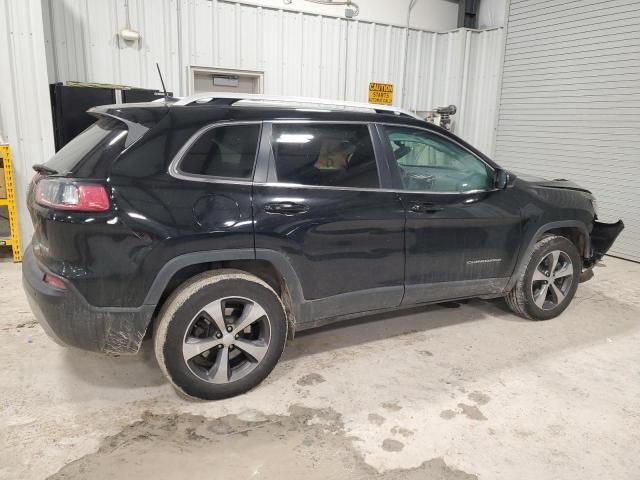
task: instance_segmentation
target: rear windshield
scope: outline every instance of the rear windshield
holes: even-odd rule
[[[46,163],[46,167],[50,168],[61,174],[67,174],[71,173],[75,176],[81,178],[96,178],[105,176],[113,160],[123,151],[127,135],[127,127],[123,122],[107,117],[102,117],[95,123],[82,132],[60,150]]]

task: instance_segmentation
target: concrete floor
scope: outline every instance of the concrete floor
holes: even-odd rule
[[[58,346],[48,339],[32,317],[20,286],[20,268],[12,263],[0,263],[0,479],[77,478],[187,478],[250,478],[510,479],[638,479],[640,463],[640,265],[609,258],[593,280],[580,286],[576,300],[560,318],[545,322],[528,322],[508,313],[500,302],[473,301],[456,309],[434,306],[399,314],[374,317],[301,335],[289,344],[279,365],[263,385],[241,397],[219,402],[188,402],[178,397],[163,378],[148,344],[138,357],[111,358]]]

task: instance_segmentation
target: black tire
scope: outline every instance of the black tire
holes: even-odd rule
[[[287,324],[285,310],[277,294],[267,283],[252,275],[236,270],[224,269],[199,274],[180,286],[165,302],[156,321],[154,332],[154,347],[157,360],[165,375],[178,391],[188,396],[206,400],[224,399],[244,393],[261,383],[274,368],[284,349],[287,336]],[[229,338],[235,334],[236,339],[253,331],[254,324],[241,330],[221,333],[220,323],[205,315],[208,308],[216,303],[221,298],[222,322],[230,322],[226,328],[233,329],[233,318],[224,312],[234,311],[233,302],[246,300],[248,306],[258,305],[258,310],[266,312],[260,321],[255,321],[256,329],[267,331],[268,341],[241,338],[235,342],[260,342],[260,361],[250,356],[238,344],[222,345],[222,341],[234,342]],[[190,342],[205,341],[209,344],[217,339],[219,344],[188,360]],[[228,383],[213,383],[210,372],[216,364],[223,365],[221,358],[225,358],[225,374]],[[234,380],[232,355],[236,355],[236,362],[244,376]],[[245,307],[238,303],[238,326],[243,317]]]
[[[545,320],[553,318],[559,315],[567,308],[574,296],[578,286],[582,265],[580,256],[574,244],[566,238],[561,236],[551,235],[543,238],[536,243],[528,261],[514,287],[505,298],[506,302],[512,311],[521,317],[532,320]],[[558,302],[558,297],[553,291],[551,282],[566,282],[560,279],[548,281],[549,294],[544,290],[545,298],[551,298],[547,303],[540,295],[537,296],[538,304],[534,298],[534,292],[541,292],[539,285],[545,281],[533,280],[534,274],[539,268],[540,262],[546,261],[550,254],[557,251],[562,252],[561,258],[570,259],[571,265],[567,265],[566,271],[572,271],[571,284],[566,286],[563,299]],[[544,302],[544,309],[539,306],[540,302]],[[553,305],[554,296],[557,303],[554,307]],[[564,288],[565,284],[559,284]]]

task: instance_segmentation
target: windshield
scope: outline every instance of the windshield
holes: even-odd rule
[[[71,173],[78,178],[98,177],[104,177],[112,161],[123,151],[127,135],[127,126],[122,122],[111,118],[103,117],[86,129],[60,150],[44,165],[48,168],[54,170],[59,174],[67,174]]]

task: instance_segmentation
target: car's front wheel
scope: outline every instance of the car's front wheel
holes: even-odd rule
[[[168,299],[160,312],[154,333],[154,345],[157,360],[162,370],[174,386],[188,396],[210,400],[226,398],[246,392],[260,383],[274,368],[284,348],[287,336],[287,323],[284,308],[276,292],[262,280],[240,271],[220,270],[200,274],[179,287]]]
[[[566,238],[561,236],[550,235],[543,238],[536,243],[528,262],[512,291],[505,298],[507,303],[513,312],[525,318],[536,320],[544,320],[556,317],[566,309],[574,296],[577,289],[581,267],[581,258],[574,244]]]

